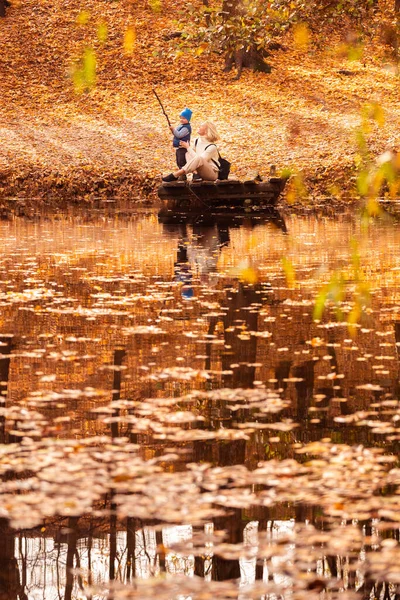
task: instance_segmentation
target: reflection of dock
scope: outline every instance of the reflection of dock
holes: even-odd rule
[[[287,230],[286,225],[283,217],[275,207],[271,206],[255,211],[243,209],[244,208],[233,211],[218,209],[207,210],[201,209],[194,210],[176,209],[170,209],[162,208],[158,214],[158,220],[165,225],[184,224],[197,225],[201,226],[222,225],[226,227],[237,228],[244,226],[253,227],[267,223],[272,223],[286,234]]]

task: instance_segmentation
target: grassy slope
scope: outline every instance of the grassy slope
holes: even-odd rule
[[[379,62],[366,59],[365,63],[348,63],[327,50],[301,53],[287,45],[287,51],[276,54],[271,61],[274,68],[271,74],[244,73],[239,82],[222,72],[222,60],[217,56],[173,58],[173,42],[163,39],[164,33],[175,29],[173,21],[181,4],[174,0],[164,0],[162,14],[154,14],[146,2],[90,0],[25,0],[15,4],[0,25],[0,196],[34,194],[57,190],[60,197],[75,193],[82,197],[116,191],[129,195],[173,166],[174,156],[170,146],[170,134],[150,88],[156,85],[172,118],[187,104],[194,110],[194,127],[205,119],[215,120],[222,135],[221,150],[232,160],[234,173],[241,177],[256,170],[266,174],[271,163],[303,171],[309,187],[316,193],[323,193],[335,183],[347,183],[356,150],[353,132],[360,121],[360,109],[365,102],[377,101],[386,109],[385,128],[374,127],[369,137],[373,154],[398,143],[400,111],[396,76]],[[96,89],[79,97],[74,93],[69,75],[71,60],[80,54],[85,43],[94,44],[98,60],[98,76]],[[137,39],[133,56],[123,54],[123,34],[130,23],[136,27]],[[106,21],[109,31],[108,42],[102,46],[96,39],[96,28],[100,21]],[[76,17],[81,9],[91,11],[87,26],[77,26]],[[355,74],[348,77],[337,72],[345,67]]]

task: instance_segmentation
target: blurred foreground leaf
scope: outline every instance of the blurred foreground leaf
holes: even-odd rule
[[[125,32],[123,45],[124,51],[126,55],[132,55],[133,53],[136,41],[136,32],[134,27],[130,25]]]
[[[96,85],[96,55],[92,47],[86,47],[80,60],[75,63],[72,70],[72,76],[75,92],[79,94],[90,91]]]

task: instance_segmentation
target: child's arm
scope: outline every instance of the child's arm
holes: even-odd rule
[[[172,126],[171,125],[171,130],[173,134],[176,138],[180,139],[190,134],[190,132],[188,128],[186,127],[181,128],[178,132],[178,129]]]

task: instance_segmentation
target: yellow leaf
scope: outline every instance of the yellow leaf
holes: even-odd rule
[[[356,326],[361,316],[361,310],[358,304],[356,304],[349,314],[347,319],[348,325],[348,331],[351,337],[354,338],[357,332],[357,328]]]
[[[296,202],[297,196],[296,191],[293,185],[289,185],[287,189],[286,196],[286,202],[289,204],[293,204]]]
[[[125,32],[123,45],[125,54],[130,55],[134,54],[133,53],[134,48],[136,40],[136,32],[133,26],[130,26]]]
[[[97,32],[97,36],[100,42],[104,43],[107,41],[108,35],[108,31],[107,24],[103,22],[99,24]]]
[[[292,262],[288,258],[284,257],[282,259],[282,265],[286,278],[287,284],[289,288],[293,288],[296,282],[295,270]]]
[[[239,271],[239,279],[244,282],[254,285],[258,280],[258,275],[257,270],[250,266],[244,268]]]
[[[368,215],[372,217],[380,216],[381,212],[381,208],[378,202],[375,198],[369,198],[366,204],[366,210]]]
[[[299,23],[294,30],[294,42],[296,47],[302,50],[306,50],[309,47],[311,39],[310,34],[308,27],[305,23]]]
[[[364,121],[368,119],[373,120],[371,121],[376,121],[379,127],[383,126],[385,122],[385,114],[383,109],[381,105],[377,102],[373,102],[371,103],[367,103],[363,108],[362,112],[364,119]]]
[[[86,11],[87,10],[83,10],[81,11],[80,11],[76,19],[77,24],[80,25],[85,25],[88,23],[90,16],[90,12]]]
[[[384,111],[382,107],[379,103],[375,103],[377,104],[374,104],[373,117],[379,126],[379,127],[383,127],[385,123],[385,115]]]
[[[151,9],[155,12],[161,12],[162,8],[162,1],[160,0],[149,0],[149,5]]]
[[[89,47],[85,49],[83,59],[83,70],[86,84],[89,89],[95,85],[96,81],[96,56],[94,50]]]

